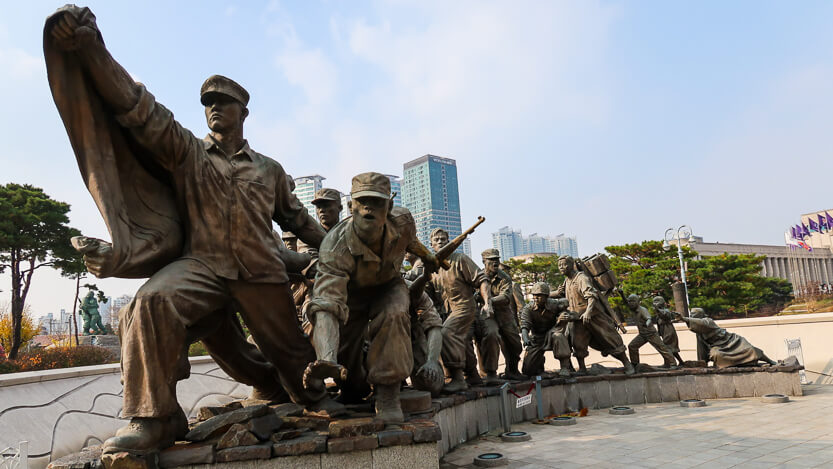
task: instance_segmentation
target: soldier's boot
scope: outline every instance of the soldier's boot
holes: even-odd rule
[[[672,353],[676,359],[678,363],[678,365],[682,367],[684,365],[684,361],[681,357],[679,353],[679,352]]]
[[[375,385],[375,402],[376,418],[382,421],[386,424],[400,424],[404,422],[404,417],[400,400],[400,387],[398,383],[393,385]]]
[[[474,371],[473,373],[466,374],[465,382],[471,386],[483,386],[483,381],[478,371]]]
[[[570,377],[571,373],[570,368],[571,370],[572,366],[569,356],[568,358],[563,358],[559,359],[560,363],[560,369],[558,373],[560,377]]]
[[[624,374],[629,375],[635,374],[636,371],[633,365],[628,358],[624,352],[620,352],[622,353],[613,354],[614,358],[616,358],[622,362],[624,366]]]
[[[580,375],[585,375],[587,374],[587,370],[585,362],[585,357],[576,357],[579,367],[578,371],[576,373]]]
[[[102,452],[106,454],[125,452],[139,456],[143,456],[171,446],[179,439],[183,438],[188,430],[188,421],[181,408],[171,416],[158,418],[144,418],[134,417],[127,426],[118,430],[115,436],[108,439],[102,444]]]
[[[467,390],[469,386],[464,377],[464,373],[462,369],[452,369],[451,371],[452,377],[451,381],[443,386],[443,392],[448,393],[454,393],[463,391]]]
[[[278,404],[292,402],[288,394],[281,385],[276,388],[268,389],[255,387],[254,386],[247,400],[258,400],[267,401],[271,404]]]
[[[496,371],[487,371],[486,377],[484,379],[484,384],[487,386],[492,386],[502,384],[503,382],[498,376]]]
[[[524,380],[527,378],[519,372],[517,363],[507,363],[504,372],[501,376],[503,379],[510,380]]]

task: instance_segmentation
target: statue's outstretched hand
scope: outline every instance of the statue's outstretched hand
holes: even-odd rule
[[[305,370],[303,376],[303,384],[306,389],[324,390],[324,380],[329,377],[330,378],[338,379],[343,381],[347,379],[347,369],[337,363],[326,360],[318,360],[309,364]]]
[[[106,276],[106,272],[112,261],[113,255],[112,244],[108,242],[95,238],[83,236],[76,236],[71,238],[71,243],[75,249],[81,253],[88,271],[99,278]]]
[[[67,5],[61,9],[62,13],[58,19],[52,23],[51,34],[57,46],[66,51],[72,51],[80,49],[95,42],[98,36],[98,31],[93,17],[89,10]]]

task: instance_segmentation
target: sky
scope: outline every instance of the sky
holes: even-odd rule
[[[347,191],[352,176],[366,170],[401,175],[403,163],[428,153],[457,160],[463,225],[468,227],[480,214],[487,219],[471,239],[474,255],[491,246],[490,233],[507,225],[528,233],[576,235],[581,256],[600,251],[606,246],[661,238],[668,227],[686,224],[707,241],[781,245],[785,228],[798,222],[800,214],[832,207],[833,151],[833,2],[503,1],[254,1],[134,2],[88,1],[112,55],[198,136],[207,132],[198,92],[203,80],[216,72],[237,80],[252,94],[245,133],[253,149],[277,159],[291,175],[322,174],[328,186]],[[42,51],[43,22],[61,3],[30,1],[5,4],[0,19],[0,90],[5,90],[0,118],[0,183],[30,183],[71,206],[70,224],[89,236],[109,239],[105,225],[83,183],[48,88]],[[36,272],[28,303],[36,316],[72,306],[75,283],[46,268]],[[95,281],[109,295],[133,294],[142,281],[107,279]],[[0,303],[8,300],[9,274],[1,274]]]

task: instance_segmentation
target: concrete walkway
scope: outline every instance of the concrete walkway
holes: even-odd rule
[[[763,404],[758,398],[709,400],[706,408],[684,408],[674,404],[657,404],[634,406],[636,414],[624,416],[609,415],[606,410],[591,411],[590,415],[578,419],[577,425],[562,427],[524,423],[511,429],[530,432],[532,440],[520,443],[503,443],[495,436],[486,436],[468,443],[449,453],[441,462],[441,469],[471,468],[475,455],[490,452],[499,452],[509,459],[509,468],[653,468],[790,468],[833,467],[833,385],[811,385],[804,388],[805,396],[791,398],[791,402],[784,404]]]

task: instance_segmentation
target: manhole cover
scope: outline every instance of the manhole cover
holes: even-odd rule
[[[510,431],[500,435],[502,441],[507,442],[517,442],[528,441],[532,438],[527,432],[519,431]]]
[[[704,400],[698,399],[685,399],[680,401],[680,406],[683,407],[701,407],[706,406],[706,402]]]
[[[474,458],[474,465],[481,467],[494,467],[503,466],[508,464],[508,460],[500,453],[485,453],[481,454]],[[508,432],[511,433],[525,433],[523,432]]]
[[[568,417],[565,416],[561,417],[555,417],[549,420],[549,424],[557,426],[567,426],[576,424],[576,419],[573,417]]]
[[[628,415],[633,414],[636,412],[633,408],[625,406],[616,406],[609,409],[609,413],[613,415]]]
[[[789,401],[789,397],[785,395],[781,394],[768,394],[763,396],[762,396],[761,400],[765,403],[785,403]]]

